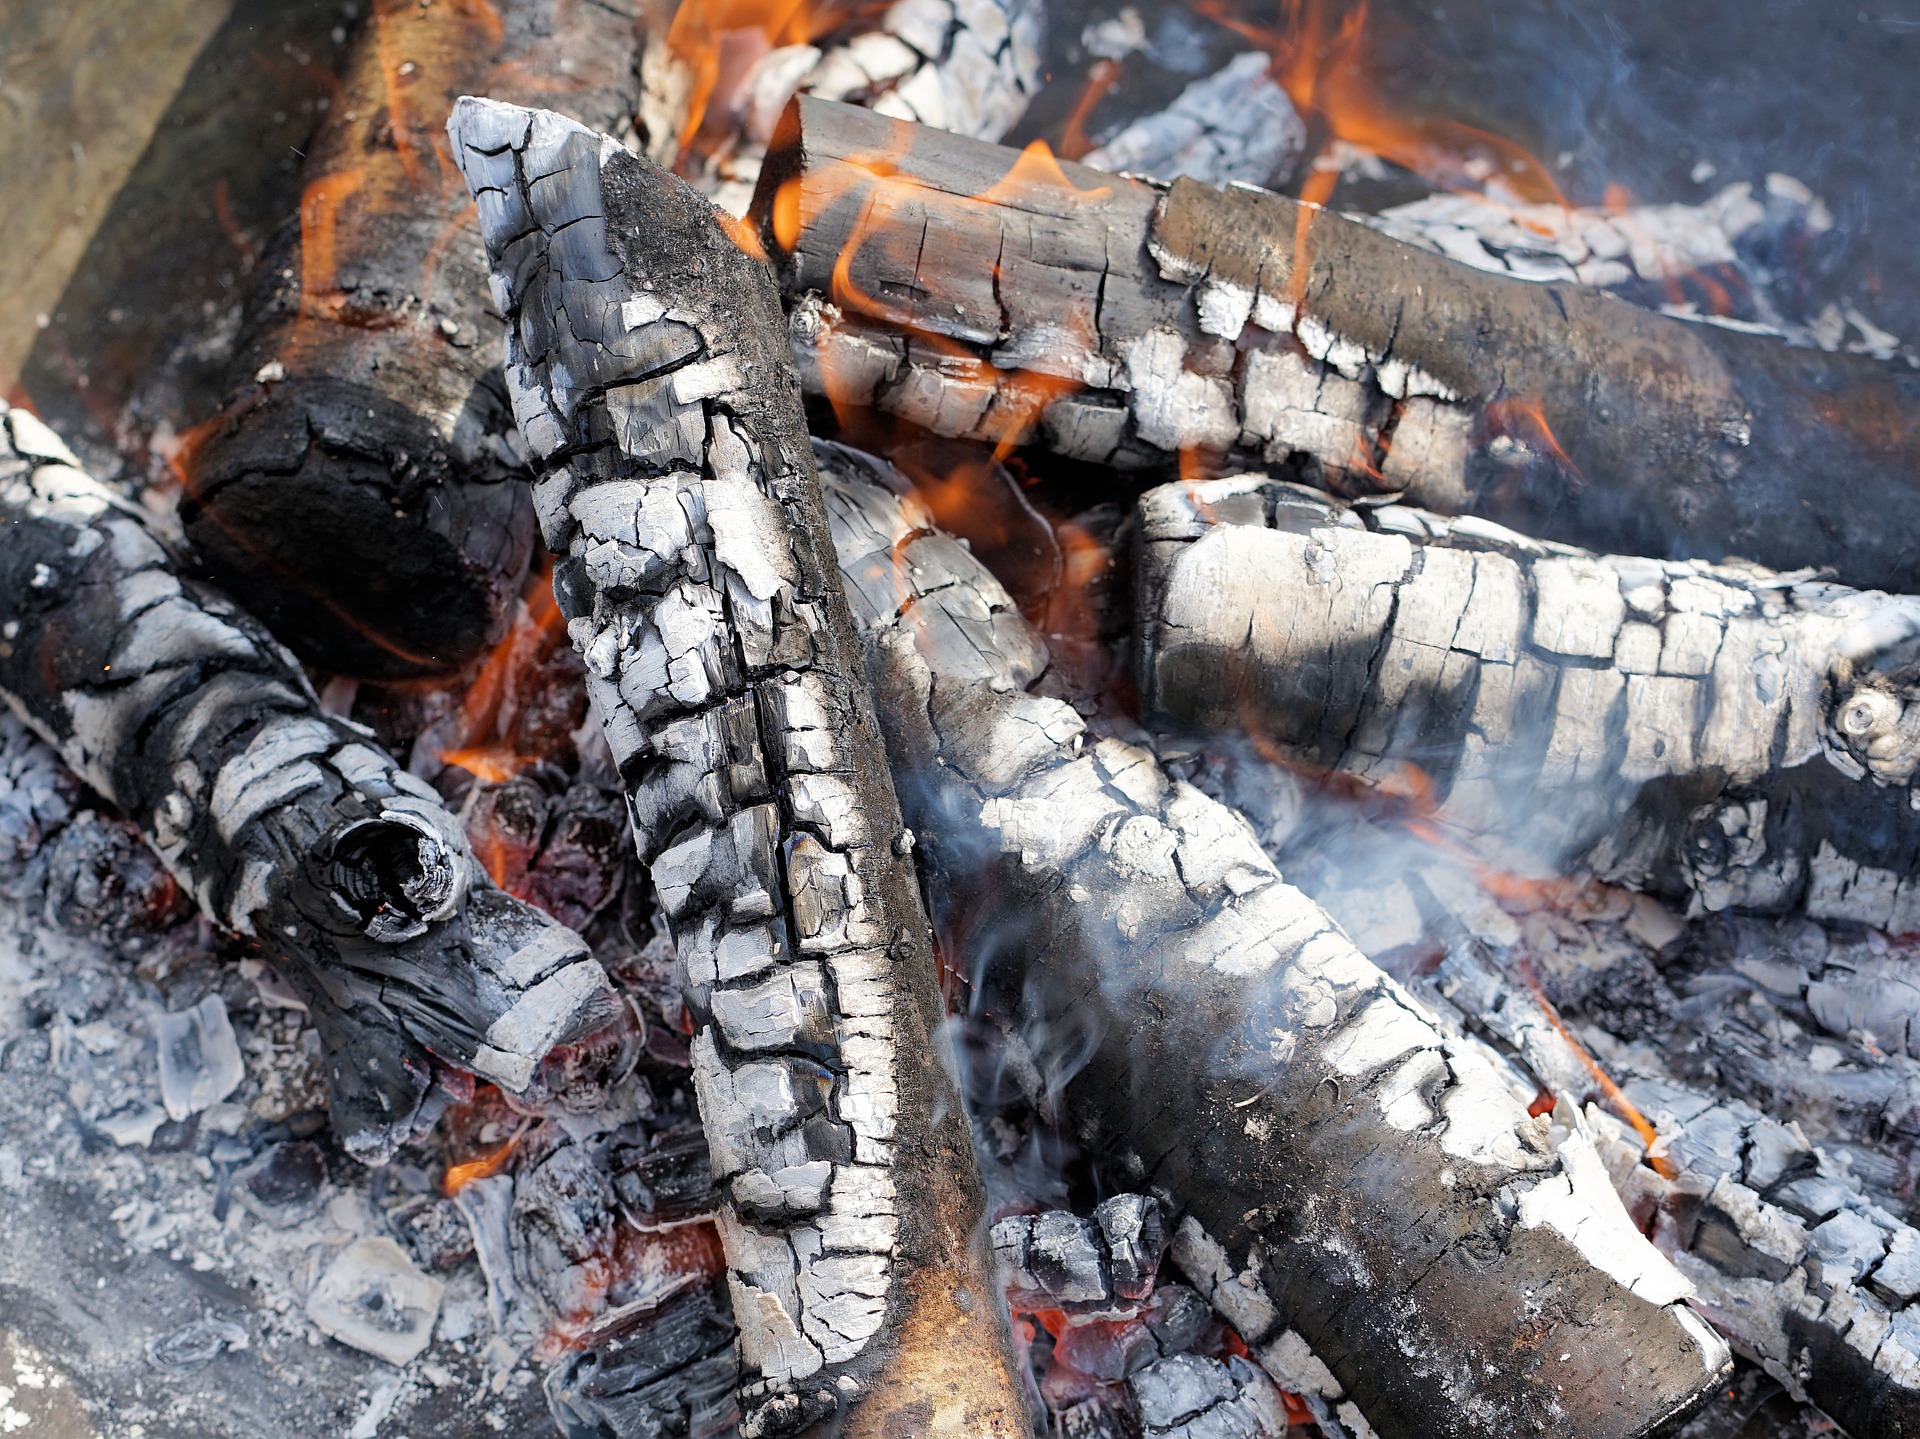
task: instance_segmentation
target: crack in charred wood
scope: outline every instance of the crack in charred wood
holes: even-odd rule
[[[1791,910],[1899,931],[1920,927],[1920,823],[1911,782],[1920,763],[1920,601],[1754,568],[1601,556],[1528,539],[1477,519],[1448,519],[1394,504],[1350,510],[1293,485],[1246,476],[1154,490],[1141,500],[1136,544],[1137,679],[1147,711],[1188,726],[1260,733],[1308,767],[1378,780],[1412,765],[1425,777],[1437,818],[1458,830],[1708,910]]]
[[[781,120],[753,211],[790,299],[796,363],[809,390],[895,414],[943,434],[1042,446],[1099,464],[1164,470],[1183,452],[1213,463],[1267,465],[1354,492],[1400,492],[1431,508],[1478,513],[1550,537],[1626,553],[1747,556],[1778,567],[1830,566],[1852,584],[1920,589],[1914,559],[1877,518],[1906,507],[1920,461],[1906,416],[1920,397],[1920,376],[1864,357],[1791,349],[1775,340],[1661,316],[1587,290],[1496,277],[1402,243],[1356,222],[1245,186],[1221,191],[1183,179],[1164,189],[1073,164],[1043,169],[1014,152],[801,96]],[[939,245],[919,267],[939,283],[904,292],[904,236],[930,221]],[[1010,320],[995,334],[976,329],[996,255]],[[1811,503],[1825,522],[1802,522]]]
[[[900,785],[945,906],[965,909],[990,892],[1002,916],[995,951],[1019,956],[982,975],[983,1003],[1072,1010],[1103,1031],[1067,1102],[1090,1149],[1120,1182],[1160,1186],[1249,1273],[1243,1312],[1229,1315],[1256,1348],[1291,1328],[1307,1336],[1373,1429],[1384,1435],[1506,1433],[1538,1423],[1561,1433],[1637,1433],[1695,1400],[1723,1369],[1725,1349],[1683,1306],[1688,1286],[1629,1225],[1582,1130],[1555,1137],[1476,1050],[1449,1040],[1415,1000],[1362,957],[1319,909],[1285,882],[1236,814],[1165,774],[1149,753],[1093,731],[1044,681],[1047,653],[993,577],[910,501],[898,476],[855,451],[816,445],[849,598],[866,634],[870,672]],[[1547,1357],[1578,1347],[1582,1365]]]
[[[254,621],[217,593],[183,577],[136,509],[84,474],[61,442],[27,411],[0,406],[0,505],[11,541],[0,559],[0,693],[72,769],[136,823],[165,865],[212,923],[253,940],[281,965],[310,1007],[327,1046],[332,1119],[351,1153],[370,1162],[385,1160],[410,1134],[430,1077],[429,1053],[519,1092],[551,1049],[624,1018],[626,1012],[579,936],[493,886],[472,856],[461,826],[434,791],[377,748],[369,731],[322,712],[298,664]]]
[[[686,186],[615,144],[553,114],[465,98],[449,123],[458,159],[479,201],[497,303],[510,322],[508,377],[520,425],[544,470],[534,501],[557,562],[554,587],[629,798],[635,835],[674,937],[692,1014],[694,1079],[716,1176],[728,1198],[718,1217],[738,1326],[747,1434],[795,1431],[845,1409],[859,1434],[918,1413],[922,1433],[1009,1433],[1024,1423],[979,1221],[982,1199],[963,1113],[940,1047],[943,1015],[927,926],[845,610],[770,275],[737,247],[723,216]]]

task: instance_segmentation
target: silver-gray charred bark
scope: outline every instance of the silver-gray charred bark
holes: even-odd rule
[[[1314,768],[1376,779],[1412,764],[1427,776],[1440,820],[1556,866],[1584,865],[1603,879],[1674,896],[1700,910],[1804,911],[1896,931],[1920,928],[1920,818],[1912,782],[1920,761],[1920,601],[1759,569],[1595,555],[1396,505],[1347,509],[1298,486],[1247,476],[1157,489],[1141,499],[1136,540],[1136,673],[1146,711],[1191,726],[1254,731]]]
[[[1073,1013],[1101,1035],[1066,1099],[1076,1127],[1115,1183],[1167,1189],[1184,1209],[1185,1273],[1209,1289],[1255,1350],[1282,1366],[1318,1354],[1335,1392],[1380,1435],[1640,1434],[1694,1402],[1724,1370],[1725,1346],[1684,1304],[1689,1288],[1630,1225],[1583,1130],[1534,1119],[1479,1051],[1446,1038],[1414,998],[1366,960],[1312,902],[1285,883],[1236,814],[1164,774],[1148,752],[1097,734],[1040,683],[1048,656],[997,582],[915,505],[890,495],[884,465],[824,444],[819,458],[847,590],[865,633],[874,688],[903,797],[919,827],[943,909],[999,916],[995,952],[1012,957],[977,977],[982,1003]]]
[[[0,693],[73,770],[137,824],[163,862],[213,923],[251,939],[280,964],[310,1007],[327,1048],[332,1121],[352,1154],[380,1162],[409,1136],[431,1076],[430,1054],[519,1092],[551,1049],[622,1019],[626,1012],[579,936],[493,886],[470,852],[461,825],[432,790],[378,749],[367,731],[322,712],[299,666],[263,629],[223,597],[185,578],[133,508],[87,476],[57,438],[25,410],[0,408],[0,507],[9,540],[0,559]]]
[[[879,1434],[890,1421],[953,1436],[1018,1432],[1025,1424],[1003,1312],[995,1301],[970,1136],[943,1047],[944,1016],[928,927],[836,571],[772,278],[720,213],[686,185],[607,139],[550,113],[463,98],[448,127],[479,206],[499,303],[510,324],[508,377],[519,423],[543,470],[534,501],[557,561],[555,589],[628,794],[636,838],[677,944],[695,1030],[694,1079],[724,1205],[719,1219],[740,1339],[746,1432],[785,1433],[843,1413],[846,1434]]]
[[[1743,556],[1783,569],[1822,565],[1854,585],[1920,589],[1920,562],[1882,517],[1912,507],[1920,440],[1906,418],[1920,402],[1920,372],[1657,315],[1578,285],[1542,285],[1488,274],[1275,194],[1177,181],[1165,190],[1080,166],[1022,162],[1016,152],[801,96],[782,119],[754,206],[792,302],[795,354],[807,385],[947,434],[1040,445],[1096,463],[1168,469],[1176,453],[1286,468],[1340,489],[1402,491],[1428,507],[1481,514],[1538,535],[1620,553]]]

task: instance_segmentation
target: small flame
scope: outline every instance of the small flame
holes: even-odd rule
[[[494,1150],[473,1160],[448,1166],[443,1177],[443,1193],[450,1199],[474,1181],[492,1176],[504,1168],[531,1127],[531,1120],[527,1120],[503,1143]]]
[[[299,316],[302,321],[338,318],[341,294],[337,286],[336,228],[340,212],[350,198],[362,188],[366,178],[365,168],[358,165],[311,180],[304,188],[299,209],[301,232],[301,291]]]
[[[1586,481],[1583,472],[1568,454],[1555,434],[1540,401],[1533,397],[1507,397],[1490,402],[1485,409],[1486,421],[1490,429],[1526,445],[1529,449],[1549,455],[1556,461],[1576,487],[1584,487]]]
[[[522,703],[520,688],[531,673],[565,638],[565,622],[552,591],[550,558],[545,559],[530,573],[515,620],[481,665],[465,693],[452,732],[458,743],[441,751],[439,757],[445,763],[463,768],[484,783],[499,784],[541,760],[541,755],[524,753],[513,741],[512,727]]]
[[[1095,147],[1084,129],[1093,111],[1118,83],[1122,74],[1122,66],[1113,59],[1101,59],[1090,68],[1085,84],[1068,116],[1062,131],[1059,153],[1068,160],[1078,160]]]

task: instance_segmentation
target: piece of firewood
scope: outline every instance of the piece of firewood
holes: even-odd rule
[[[333,1123],[352,1154],[381,1162],[407,1137],[430,1078],[429,1054],[519,1092],[550,1050],[624,1018],[625,1010],[579,936],[493,886],[470,852],[461,824],[432,790],[379,750],[367,731],[324,713],[294,659],[226,598],[184,577],[135,509],[84,474],[60,440],[28,412],[0,406],[0,508],[9,541],[0,557],[0,694],[77,774],[136,823],[167,867],[213,923],[252,940],[279,964],[311,1008],[327,1048]]]
[[[472,658],[497,638],[524,578],[535,526],[499,366],[504,355],[500,319],[488,308],[484,260],[468,195],[445,152],[444,121],[456,96],[475,89],[553,106],[601,129],[621,130],[637,97],[637,20],[622,5],[555,0],[376,1],[362,26],[344,82],[312,143],[299,216],[277,236],[244,314],[224,410],[190,438],[183,455],[182,525],[211,577],[308,662],[335,673],[392,679],[448,670]]]
[[[1099,1037],[1066,1092],[1070,1120],[1116,1186],[1164,1188],[1186,1212],[1189,1275],[1218,1273],[1246,1342],[1284,1370],[1309,1349],[1335,1378],[1334,1391],[1382,1438],[1474,1434],[1636,1435],[1692,1404],[1724,1371],[1726,1348],[1684,1303],[1690,1288],[1629,1224],[1584,1133],[1555,1134],[1474,1050],[1449,1042],[1414,998],[1364,958],[1316,906],[1284,881],[1236,814],[1166,775],[1150,753],[1092,731],[1071,706],[1045,692],[1046,651],[1001,588],[970,554],[882,487],[886,468],[851,451],[820,445],[820,464],[849,597],[864,628],[872,682],[899,784],[946,915],[993,910],[996,961],[979,980],[987,1009],[1022,1003],[1024,1022],[1067,1022]]]
[[[943,1013],[929,931],[837,576],[771,273],[735,244],[745,234],[682,181],[559,115],[463,98],[449,123],[458,158],[478,199],[496,290],[510,325],[508,372],[518,421],[543,470],[534,499],[555,563],[555,593],[589,669],[588,686],[628,792],[635,833],[675,940],[696,1028],[691,1044],[696,1090],[725,1204],[720,1219],[743,1363],[743,1425],[749,1434],[789,1433],[844,1411],[845,1433],[1014,1434],[1026,1424],[1003,1313],[994,1300],[978,1176],[964,1112],[943,1054]]]
[[[1912,782],[1920,763],[1920,601],[1756,569],[1606,556],[1536,542],[1476,519],[1450,519],[1396,505],[1348,509],[1293,484],[1243,476],[1156,489],[1140,501],[1136,539],[1136,675],[1146,713],[1200,728],[1247,730],[1279,745],[1308,768],[1378,779],[1415,766],[1443,823],[1503,842],[1556,870],[1582,865],[1606,880],[1669,895],[1699,910],[1791,910],[1899,931],[1920,928],[1920,815]]]
[[[1435,1006],[1505,1046],[1545,1085],[1586,1110],[1602,1156],[1633,1216],[1691,1280],[1716,1324],[1792,1393],[1818,1406],[1857,1439],[1892,1439],[1915,1432],[1920,1414],[1920,1232],[1863,1193],[1856,1180],[1799,1132],[1735,1097],[1703,1093],[1664,1074],[1636,1072],[1644,1047],[1608,1059],[1607,1068],[1639,1115],[1659,1132],[1658,1149],[1610,1113],[1591,1080],[1591,1067],[1532,991],[1511,981],[1470,945],[1452,949],[1430,981]]]
[[[1402,492],[1427,508],[1478,513],[1532,533],[1620,553],[1745,558],[1779,567],[1830,566],[1849,584],[1920,589],[1920,552],[1884,517],[1911,509],[1920,472],[1920,372],[1655,314],[1577,285],[1535,284],[1477,271],[1343,218],[1266,192],[1177,181],[1167,190],[803,97],[783,116],[752,212],[779,259],[803,381],[843,402],[875,406],[943,434],[1040,445],[1098,463],[1169,468],[1178,452],[1215,462],[1283,466],[1341,488]]]

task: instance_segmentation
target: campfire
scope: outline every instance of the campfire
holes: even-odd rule
[[[1919,467],[1920,358],[1851,299],[1814,304],[1816,258],[1843,223],[1811,187],[1780,171],[1680,198],[1578,193],[1517,141],[1400,104],[1375,73],[1366,4],[1065,12],[1045,0],[699,1],[635,9],[565,0],[374,0],[289,64],[315,87],[288,204],[256,235],[214,202],[248,282],[81,428],[23,383],[0,406],[0,889],[0,1087],[21,1117],[0,1128],[0,1432],[634,1436],[1051,1435],[1082,1439],[1817,1433],[1892,1439],[1920,1427],[1920,1249],[1910,1145],[1920,1130],[1920,550],[1901,523]]]

